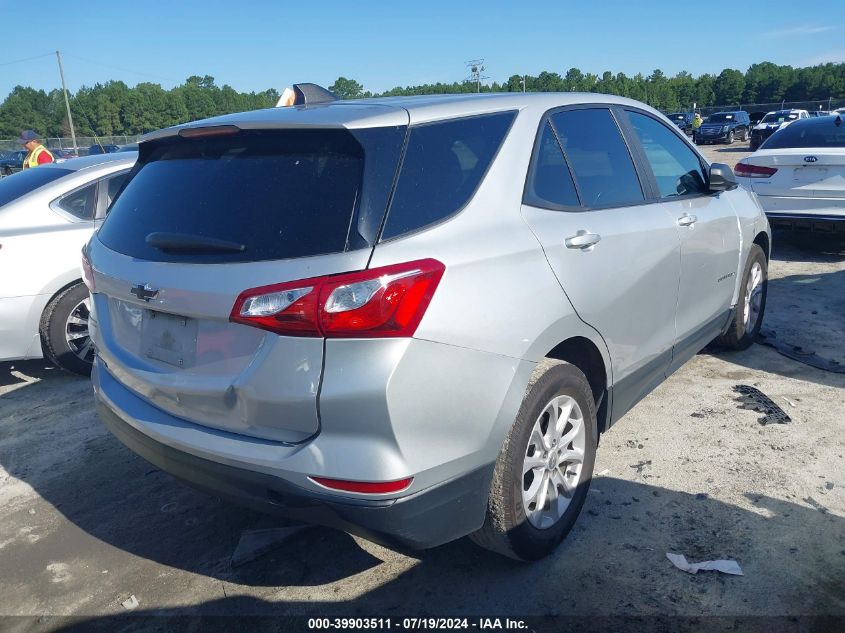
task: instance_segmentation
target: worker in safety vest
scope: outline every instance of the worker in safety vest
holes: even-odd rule
[[[29,151],[23,161],[23,169],[35,167],[40,165],[54,162],[54,157],[38,140],[38,136],[33,130],[26,130],[20,135],[19,142]]]
[[[696,112],[694,117],[692,121],[692,139],[693,143],[696,143],[696,138],[698,129],[702,126],[703,120],[700,113]]]

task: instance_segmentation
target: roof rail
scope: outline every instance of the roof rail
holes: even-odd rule
[[[294,105],[312,105],[337,101],[339,97],[330,91],[314,83],[299,83],[292,86],[295,94]]]

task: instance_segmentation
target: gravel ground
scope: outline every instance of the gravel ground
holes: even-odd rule
[[[245,565],[233,567],[230,559],[244,532],[275,527],[273,519],[249,512],[186,488],[128,451],[103,428],[93,413],[90,383],[33,361],[0,366],[0,615],[71,615],[101,618],[126,612],[120,604],[134,594],[140,604],[135,613],[175,614],[440,615],[758,615],[845,615],[845,422],[842,411],[845,374],[821,371],[781,355],[771,347],[756,345],[741,353],[702,352],[650,395],[602,438],[593,486],[575,530],[553,556],[528,566],[485,553],[464,539],[411,557],[326,528],[310,528]],[[845,338],[845,243],[776,234],[766,325],[783,341],[829,359],[842,358]],[[792,423],[760,425],[761,413],[746,409],[733,387],[740,384],[758,387],[786,411]],[[673,568],[665,553],[684,553],[690,561],[732,557],[743,567],[744,577],[709,572],[690,575]],[[17,631],[52,626],[23,618],[4,623]]]

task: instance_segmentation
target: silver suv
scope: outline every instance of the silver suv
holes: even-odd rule
[[[83,265],[93,302],[91,333],[97,350],[93,379],[101,419],[123,443],[154,464],[200,489],[299,521],[330,526],[390,545],[425,549],[468,535],[485,547],[522,560],[538,559],[553,550],[573,525],[588,493],[599,435],[705,345],[717,338],[728,348],[748,347],[759,330],[765,304],[770,231],[754,195],[736,187],[730,167],[707,163],[669,120],[643,103],[604,95],[563,93],[444,96],[322,102],[220,117],[155,132],[140,144],[140,158],[101,228],[86,247]]]

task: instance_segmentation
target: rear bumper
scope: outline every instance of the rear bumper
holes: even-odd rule
[[[253,509],[300,522],[336,528],[388,546],[415,549],[431,548],[464,536],[480,527],[477,517],[483,517],[493,468],[491,464],[405,497],[381,500],[341,498],[330,493],[322,494],[301,488],[280,477],[220,463],[184,452],[162,443],[136,429],[102,398],[97,397],[98,415],[107,428],[127,447],[154,465],[196,488]]]
[[[764,211],[770,220],[797,219],[804,219],[822,221],[845,221],[845,198],[834,199],[826,198],[787,196],[772,196],[762,195],[757,191],[758,199]]]
[[[470,508],[485,508],[493,466],[484,467],[410,496],[382,501],[341,499],[328,495],[317,495],[274,476],[224,465],[179,451],[158,442],[136,430],[100,400],[97,408],[101,419],[114,435],[130,449],[154,465],[196,488],[257,510],[306,523],[336,528],[388,546],[416,549],[430,548],[461,537],[478,528],[476,518],[479,514]]]
[[[39,334],[39,321],[44,308],[49,299],[49,295],[36,295],[6,298],[0,298],[0,361],[43,358]]]

